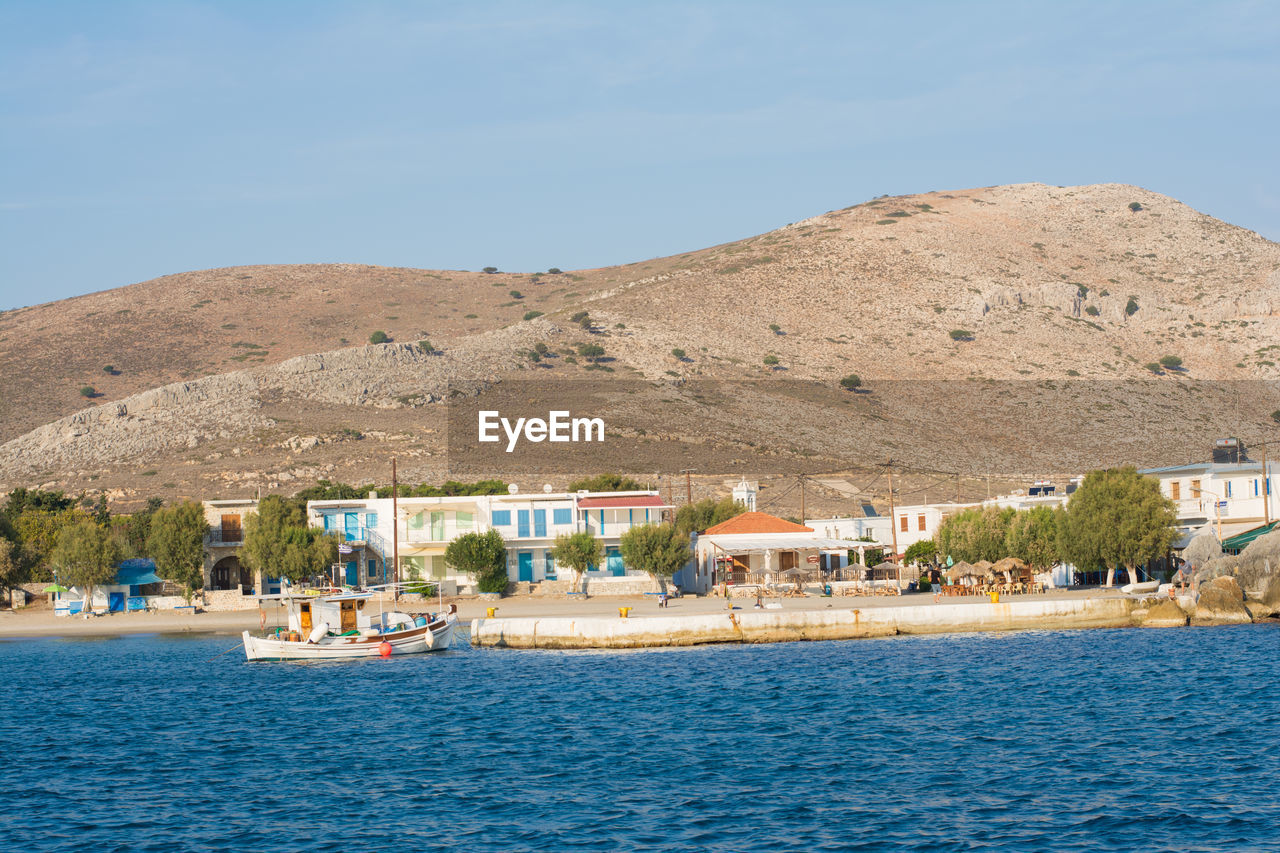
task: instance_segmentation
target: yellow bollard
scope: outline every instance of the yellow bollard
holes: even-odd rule
[[[495,614],[498,607],[488,607],[486,610],[486,614],[487,618],[495,618]]]
[[[999,590],[994,590],[989,593],[990,597],[992,603],[999,603]]]
[[[620,618],[628,618],[631,607],[618,607]]]

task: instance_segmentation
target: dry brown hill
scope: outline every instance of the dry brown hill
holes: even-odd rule
[[[842,470],[906,451],[925,466],[1025,472],[1001,422],[1026,410],[990,398],[985,409],[965,412],[963,432],[899,441],[884,424],[925,437],[924,424],[975,396],[946,386],[887,386],[894,379],[1131,380],[1152,376],[1144,365],[1173,354],[1186,366],[1157,379],[1169,387],[1192,380],[1276,379],[1280,339],[1280,246],[1149,191],[1120,184],[1067,188],[1020,185],[874,200],[720,247],[619,267],[548,274],[445,272],[340,265],[234,268],[181,274],[101,293],[0,314],[1,486],[40,482],[130,494],[223,493],[256,485],[287,490],[321,477],[360,480],[394,451],[422,479],[449,473],[440,400],[459,381],[474,393],[503,378],[643,380],[607,405],[622,412],[637,444],[611,463],[648,472],[689,465],[705,470]],[[1043,466],[1071,466],[1123,446],[1119,459],[1157,463],[1170,453],[1191,455],[1203,435],[1184,440],[1167,431],[1153,443],[1100,413],[1090,422],[1106,425],[1092,442],[1045,441]],[[1182,405],[1150,402],[1206,431],[1257,432],[1275,408],[1274,382],[1246,395],[1199,389]],[[776,386],[718,397],[697,380],[812,379],[805,388]],[[1094,383],[1085,398],[1109,406],[1135,396],[1131,390]],[[834,386],[847,373],[859,373],[878,392],[852,397]],[[595,367],[569,354],[584,341],[603,345],[608,360]],[[374,330],[386,330],[399,344],[366,347]],[[86,412],[80,386],[93,385],[102,394]],[[442,353],[424,353],[410,343],[427,337]],[[533,363],[528,354],[539,342],[552,354]],[[590,330],[571,319],[589,311]]]

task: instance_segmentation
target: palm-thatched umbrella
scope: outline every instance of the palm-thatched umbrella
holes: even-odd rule
[[[851,563],[840,569],[842,579],[848,579],[861,580],[865,578],[868,567],[862,563],[857,562]]]
[[[991,569],[994,573],[1003,574],[1011,581],[1015,579],[1014,574],[1020,575],[1027,572],[1028,568],[1027,564],[1023,561],[1015,557],[1006,557],[991,565]]]
[[[951,578],[959,578],[976,576],[980,571],[969,562],[962,560],[954,563],[945,570],[945,574]]]
[[[980,560],[973,564],[977,568],[981,569],[985,575],[989,575],[994,565],[992,562],[985,560]]]

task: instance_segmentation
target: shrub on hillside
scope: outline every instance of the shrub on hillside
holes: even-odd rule
[[[79,392],[82,397],[89,398],[97,396],[96,389],[92,386],[87,385],[80,387]]]
[[[1167,355],[1160,358],[1159,362],[1161,366],[1167,369],[1181,369],[1183,362],[1179,356],[1173,355]]]
[[[840,386],[846,390],[855,391],[862,386],[862,379],[856,374],[849,374],[840,380]]]
[[[954,341],[971,341],[973,338],[973,332],[969,330],[958,329],[954,329],[949,332],[950,338]]]
[[[543,316],[544,312],[536,310],[531,310],[526,312],[523,316],[523,320],[528,321],[536,318],[540,316]]]
[[[498,267],[488,266],[483,268],[482,272],[489,274],[496,274],[498,271]]]
[[[780,364],[780,359],[775,355],[769,355],[764,357],[763,364],[770,366],[774,366]]]
[[[1131,316],[1136,313],[1139,309],[1138,303],[1134,297],[1130,296],[1128,299],[1125,309],[1126,316]]]
[[[670,353],[675,357],[680,360],[684,360],[686,357],[686,353],[684,349],[678,348],[673,348]]]
[[[382,344],[390,341],[390,337],[382,330],[377,330],[372,333],[369,338],[370,344]]]

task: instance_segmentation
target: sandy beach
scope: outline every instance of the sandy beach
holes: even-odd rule
[[[12,611],[0,611],[0,638],[102,636],[158,633],[165,634],[188,633],[232,634],[260,630],[262,614],[257,610],[190,613],[170,611],[143,613],[119,613],[93,617],[57,617],[45,606]],[[617,616],[619,607],[631,607],[630,618],[702,614],[726,611],[726,599],[710,597],[687,597],[670,600],[667,609],[659,608],[656,596],[608,597],[581,599],[523,596],[492,602],[471,598],[445,599],[445,603],[457,604],[460,623],[484,616],[492,606],[499,618],[549,617],[586,617]],[[817,597],[770,599],[786,610],[814,610],[900,606],[935,607],[931,594],[911,594],[899,596],[842,597],[830,598]],[[1062,600],[1121,596],[1118,590],[1058,590],[1039,595],[1018,596],[1010,600]],[[402,603],[399,608],[407,613],[438,610],[437,601]],[[265,609],[265,621],[268,628],[283,624],[283,610],[270,606]],[[974,603],[986,600],[978,597],[942,598],[941,603]],[[754,599],[733,599],[735,608],[753,610]]]

